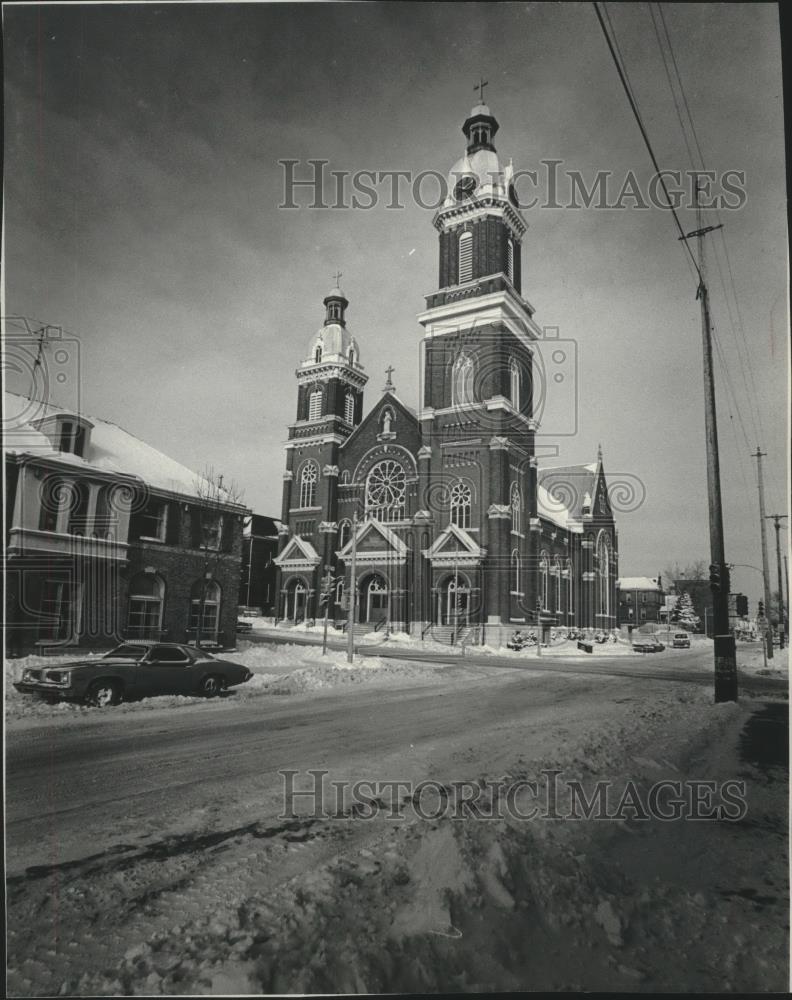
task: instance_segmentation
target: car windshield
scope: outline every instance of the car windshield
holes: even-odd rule
[[[104,658],[121,658],[139,660],[148,652],[149,647],[144,645],[128,644],[122,644],[105,654]]]

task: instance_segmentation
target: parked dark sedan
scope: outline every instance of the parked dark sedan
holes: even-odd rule
[[[633,651],[645,653],[661,652],[665,649],[665,645],[652,638],[634,638],[632,643]]]
[[[123,700],[157,695],[174,694],[213,697],[229,687],[247,682],[253,674],[243,665],[215,657],[204,650],[180,644],[137,641],[127,641],[101,657],[92,657],[56,666],[25,669],[21,680],[13,685],[21,692],[37,694],[49,699],[78,701],[97,706],[115,705]]]

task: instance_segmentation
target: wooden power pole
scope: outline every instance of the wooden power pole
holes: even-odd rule
[[[779,630],[779,649],[783,649],[785,644],[785,635],[788,631],[788,614],[784,598],[782,562],[780,543],[780,531],[783,526],[780,521],[788,518],[788,515],[771,514],[766,517],[773,520],[776,534],[777,576],[778,586]]]
[[[738,694],[735,639],[729,628],[729,568],[726,562],[721,493],[716,405],[713,365],[712,338],[708,291],[705,278],[704,236],[720,226],[702,227],[699,184],[696,177],[695,198],[697,229],[681,238],[686,239],[697,237],[699,284],[697,296],[701,305],[701,318],[705,411],[705,427],[710,545],[710,583],[713,600],[713,630],[715,677],[715,702],[736,701]]]
[[[761,459],[767,455],[757,447],[757,452],[751,456],[757,458],[757,472],[760,518],[760,527],[765,615],[769,616],[771,599],[769,565],[766,534],[766,520],[763,477]],[[768,629],[766,633],[765,642],[767,649],[767,655],[769,659],[773,658],[772,630]]]

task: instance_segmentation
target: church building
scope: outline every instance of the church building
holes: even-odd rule
[[[467,150],[450,171],[448,195],[433,219],[438,238],[439,282],[417,319],[423,328],[420,401],[417,412],[398,397],[388,368],[385,387],[364,417],[364,394],[368,380],[359,344],[347,326],[348,301],[337,284],[324,298],[325,317],[297,371],[297,415],[289,427],[278,559],[278,618],[295,622],[323,617],[326,591],[330,622],[347,622],[353,596],[358,627],[407,632],[417,637],[501,644],[518,628],[547,627],[611,630],[616,627],[617,536],[600,449],[591,465],[539,467],[534,441],[542,419],[534,398],[546,389],[537,346],[543,335],[522,292],[521,249],[527,226],[515,194],[512,164],[503,166],[493,143],[499,126],[488,106],[480,102],[462,125]]]

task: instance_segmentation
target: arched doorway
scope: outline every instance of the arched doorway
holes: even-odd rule
[[[460,574],[456,574],[445,579],[438,588],[438,598],[437,621],[439,625],[465,626],[469,624],[470,606],[470,585],[466,577]]]
[[[374,625],[387,619],[388,615],[389,592],[386,580],[377,573],[368,577],[363,581],[360,591],[361,598],[360,603],[360,623]]]
[[[306,616],[307,594],[307,589],[301,579],[297,579],[290,582],[287,587],[285,597],[285,610],[284,619],[298,623],[304,620]]]

